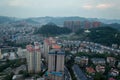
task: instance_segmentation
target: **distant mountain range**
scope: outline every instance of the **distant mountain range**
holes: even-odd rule
[[[91,21],[89,22],[98,21],[104,23],[102,24],[112,25],[116,25],[118,29],[119,26],[120,28],[120,20],[114,19],[112,19],[108,20],[110,19],[105,19],[91,18],[77,17],[78,16],[72,17],[47,17],[49,16],[45,17],[40,17],[26,18],[22,19],[22,18],[8,17],[4,16],[0,16],[0,24],[11,23],[21,23],[22,22],[30,24],[39,24],[43,25],[51,22],[57,24],[55,25],[63,26],[64,22],[65,21],[78,20],[82,22],[85,21]]]

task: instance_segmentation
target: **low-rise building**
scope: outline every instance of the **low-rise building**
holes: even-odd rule
[[[119,60],[117,67],[120,68],[120,62]]]
[[[96,71],[95,72],[94,68],[90,67],[86,67],[86,71],[89,75],[90,74],[94,75]]]
[[[111,69],[110,71],[110,75],[115,77],[119,75],[119,71],[116,69]]]
[[[80,64],[80,57],[75,57],[75,63]]]
[[[96,71],[99,72],[104,73],[105,71],[105,66],[97,65],[96,67]]]
[[[105,59],[103,58],[92,58],[91,60],[94,65],[105,65],[106,63]]]
[[[23,75],[14,75],[12,78],[12,80],[23,80]]]
[[[75,63],[82,65],[80,66],[84,66],[88,65],[88,62],[89,58],[85,56],[80,56],[82,57],[76,57],[75,59]]]
[[[26,57],[27,53],[27,49],[18,48],[17,54],[19,58],[26,58],[27,56]]]
[[[107,64],[108,62],[110,66],[114,66],[116,61],[117,60],[113,57],[107,57]]]

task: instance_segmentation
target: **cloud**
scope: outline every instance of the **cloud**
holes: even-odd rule
[[[84,9],[89,9],[87,10],[92,9],[106,9],[110,8],[114,6],[113,4],[100,4],[96,5],[94,4],[91,4],[82,6]]]
[[[86,9],[92,9],[94,7],[91,5],[84,5],[83,8]]]
[[[28,6],[28,2],[27,4],[24,0],[10,0],[8,4],[9,6],[13,6],[17,7],[20,6]]]
[[[42,8],[46,9],[50,9],[48,10],[53,9],[57,9],[61,8],[59,9],[63,8],[64,9],[69,8],[73,8],[73,6],[76,7],[76,5],[72,5],[77,3],[72,0],[70,1],[65,1],[64,3],[64,0],[34,0],[36,1],[32,0],[9,0],[8,2],[8,6],[12,7],[16,7],[27,8],[25,7],[30,8],[44,9]]]
[[[103,9],[109,8],[113,6],[112,4],[98,4],[96,7],[96,8]]]

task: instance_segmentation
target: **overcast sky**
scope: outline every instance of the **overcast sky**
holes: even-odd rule
[[[62,17],[69,16],[77,16],[84,17],[95,18],[99,18],[116,19],[120,19],[120,0],[0,0],[0,16],[4,16],[17,17],[23,18],[30,17],[39,17],[50,16],[59,17],[64,16]]]

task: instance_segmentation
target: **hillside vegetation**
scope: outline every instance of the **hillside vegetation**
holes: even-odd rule
[[[86,38],[90,41],[100,43],[105,45],[118,44],[120,45],[120,31],[116,29],[109,27],[100,27],[96,28],[92,28],[88,30],[90,30],[90,33],[85,33],[83,29],[78,30],[76,33],[76,35],[81,36],[79,35],[84,35],[84,39],[86,39]]]
[[[47,25],[43,25],[42,27],[35,31],[35,34],[42,34],[44,36],[54,36],[63,34],[67,34],[71,33],[71,30],[67,28],[63,27],[58,27],[57,25],[53,24],[45,24]]]

